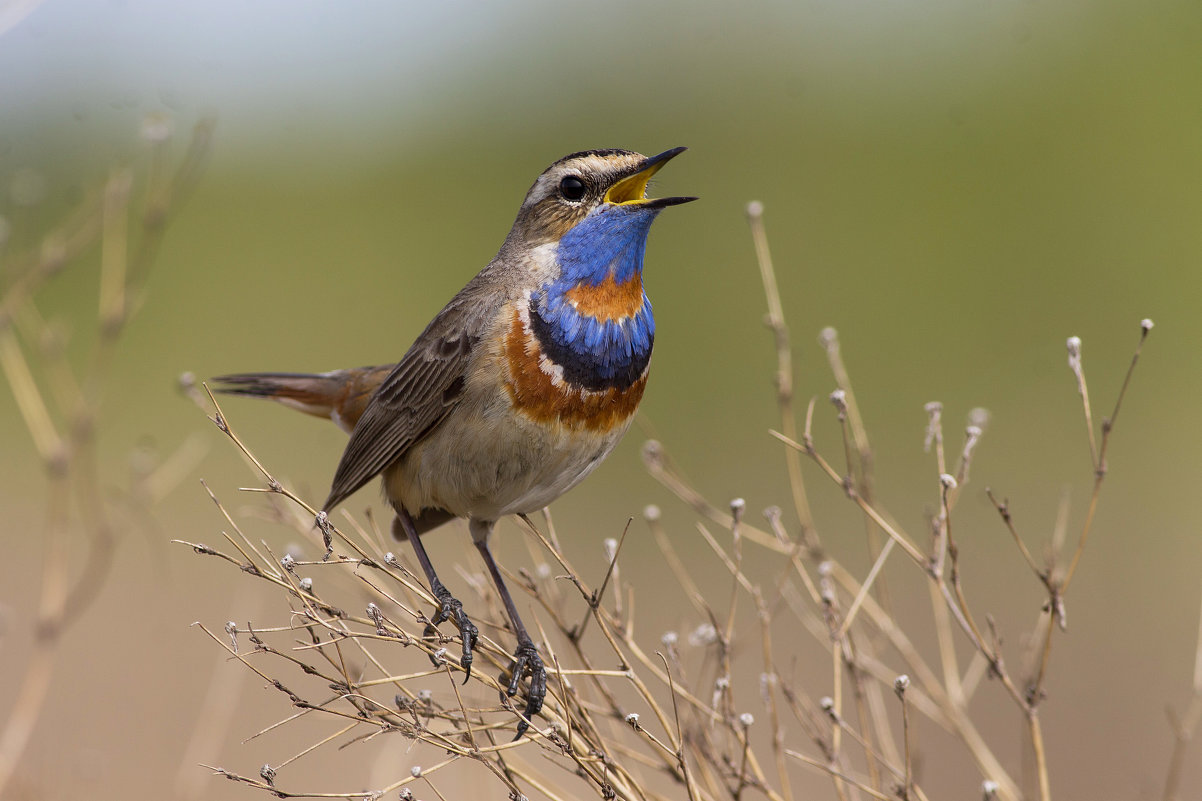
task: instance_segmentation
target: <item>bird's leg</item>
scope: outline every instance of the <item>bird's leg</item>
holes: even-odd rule
[[[547,674],[542,658],[519,616],[514,602],[504,582],[499,568],[487,544],[487,534],[491,532],[492,524],[487,524],[487,529],[473,520],[471,525],[474,542],[484,560],[505,607],[517,638],[517,647],[510,667],[511,675],[506,692],[511,697],[516,694],[520,683],[526,672],[531,676],[531,683],[523,716],[518,725],[515,739],[519,739],[529,727],[530,721],[542,708],[547,689]]]
[[[462,644],[460,664],[465,671],[464,684],[470,677],[474,648],[478,638],[478,630],[464,612],[460,601],[453,597],[439,579],[417,532],[412,518],[406,510],[398,504],[394,521],[394,526],[398,524],[413,546],[420,564],[428,580],[432,592],[439,604],[439,609],[427,625],[425,633],[429,637],[436,634],[436,626],[442,622],[450,620],[454,622],[460,633]],[[439,662],[431,656],[431,660],[436,666]]]

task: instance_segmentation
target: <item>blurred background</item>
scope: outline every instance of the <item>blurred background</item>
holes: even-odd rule
[[[646,476],[638,450],[652,436],[715,505],[742,495],[752,515],[775,503],[791,510],[772,381],[776,363],[744,208],[761,200],[796,358],[798,398],[818,397],[817,445],[837,464],[842,447],[825,398],[834,386],[817,334],[836,326],[876,455],[879,499],[920,540],[939,495],[933,458],[922,451],[926,401],[942,400],[951,452],[970,408],[985,406],[992,416],[957,516],[967,587],[1016,650],[1043,597],[983,493],[986,485],[1007,498],[1032,551],[1042,553],[1064,492],[1073,500],[1069,536],[1080,530],[1092,477],[1079,400],[1065,360],[1064,338],[1080,335],[1097,418],[1109,413],[1145,316],[1156,323],[1116,430],[1096,526],[1068,603],[1070,629],[1056,644],[1043,718],[1057,797],[1160,798],[1173,740],[1164,707],[1183,708],[1191,693],[1202,571],[1197,515],[1202,270],[1202,4],[1105,0],[935,0],[729,4],[720,2],[462,3],[53,1],[0,3],[0,202],[9,253],[22,251],[145,146],[138,133],[148,113],[172,120],[179,140],[205,114],[219,121],[210,162],[192,197],[173,217],[141,307],[112,363],[97,441],[106,489],[127,486],[132,452],[195,453],[186,475],[141,525],[122,528],[110,578],[62,644],[47,702],[11,790],[14,797],[254,797],[195,766],[202,761],[250,773],[290,752],[268,741],[239,742],[286,713],[279,697],[234,665],[190,623],[248,619],[268,603],[236,572],[167,542],[173,538],[216,542],[225,525],[198,482],[202,478],[235,511],[263,505],[235,490],[257,479],[177,386],[177,376],[260,370],[314,371],[397,360],[434,312],[496,252],[532,179],[555,158],[583,148],[691,149],[657,177],[659,193],[699,195],[703,201],[663,214],[651,234],[645,279],[659,325],[652,378],[638,425],[595,476],[553,507],[569,554],[600,559],[601,542],[654,502],[675,542],[702,575],[723,576],[697,537],[692,513]],[[3,660],[0,716],[6,716],[33,637],[46,489],[33,444],[8,390],[0,393]],[[231,400],[224,407],[244,439],[276,474],[319,503],[345,440],[337,429],[273,405]],[[72,357],[86,360],[95,325],[97,270],[64,272],[45,293],[40,311],[70,330]],[[688,624],[681,599],[654,596],[662,565],[648,536],[632,536],[626,547],[644,555],[624,573],[640,595],[645,636]],[[863,528],[837,487],[804,465],[823,540],[864,567]],[[203,754],[189,744],[215,670],[246,683],[228,734]],[[927,761],[959,760],[967,767],[932,788],[946,797],[977,797],[980,781],[962,756],[931,750]],[[1000,702],[993,732],[1018,776],[1020,718]],[[435,561],[469,560],[466,533],[452,528],[431,543]],[[370,783],[316,760],[323,790]],[[502,561],[530,560],[516,528],[500,535]],[[253,535],[288,543],[291,530],[261,522]],[[357,512],[377,499],[366,490],[348,504]],[[1186,775],[1202,782],[1197,752]]]

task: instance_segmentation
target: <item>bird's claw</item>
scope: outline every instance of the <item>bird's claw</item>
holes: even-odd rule
[[[540,712],[545,699],[547,688],[547,673],[542,659],[533,642],[519,642],[509,669],[510,673],[509,683],[506,688],[506,694],[512,698],[516,694],[522,678],[529,673],[531,680],[526,704],[517,727],[517,733],[514,739],[520,739],[529,727],[531,719]]]
[[[458,629],[461,638],[462,648],[460,663],[465,672],[464,684],[470,678],[475,646],[478,640],[478,630],[463,610],[462,603],[452,596],[441,584],[433,588],[435,596],[439,603],[439,609],[427,625],[425,633],[429,635],[436,633],[436,626],[445,621],[452,621]],[[437,664],[437,660],[431,657],[432,661]]]

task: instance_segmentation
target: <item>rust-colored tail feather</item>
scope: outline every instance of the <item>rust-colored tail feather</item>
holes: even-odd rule
[[[316,374],[272,372],[235,374],[214,377],[215,392],[271,399],[308,414],[332,420],[348,433],[353,429],[375,391],[392,370],[393,365],[356,368]]]

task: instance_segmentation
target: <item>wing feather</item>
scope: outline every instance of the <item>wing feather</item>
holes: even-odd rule
[[[339,464],[323,509],[331,510],[394,462],[444,420],[461,400],[472,356],[493,314],[497,298],[481,297],[483,287],[474,280],[435,317],[376,391],[353,431]]]

